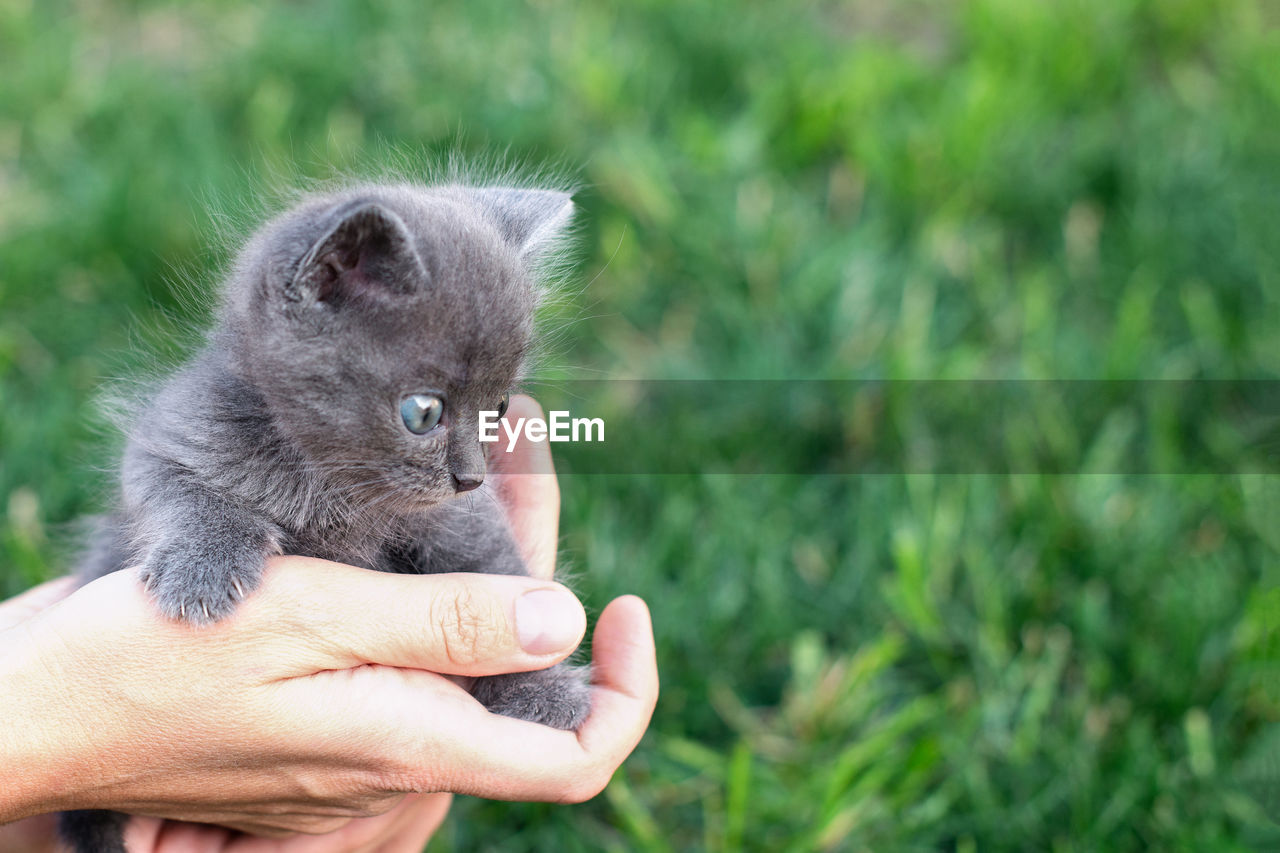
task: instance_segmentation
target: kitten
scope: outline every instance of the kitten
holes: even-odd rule
[[[78,573],[83,582],[134,565],[163,614],[199,625],[221,620],[258,586],[267,556],[294,553],[397,573],[473,572],[527,574],[502,510],[484,482],[486,463],[478,433],[478,411],[505,408],[505,395],[519,378],[531,340],[539,288],[536,272],[557,248],[572,215],[571,197],[561,191],[461,186],[365,185],[307,200],[262,227],[246,246],[225,286],[217,322],[203,349],[149,399],[128,434],[117,505],[99,524]],[[575,730],[590,707],[585,669],[561,665],[547,670],[477,679],[472,694],[494,713]],[[64,833],[80,853],[123,853],[121,814],[83,811],[64,814]]]

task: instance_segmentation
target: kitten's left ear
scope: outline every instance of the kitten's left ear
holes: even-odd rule
[[[300,262],[296,273],[286,292],[291,299],[340,305],[353,298],[404,295],[413,291],[427,275],[414,247],[407,228],[397,215],[375,201],[362,201],[339,210],[336,223],[312,247]]]
[[[569,193],[555,190],[503,188],[492,187],[471,190],[507,242],[515,248],[521,259],[527,262],[534,262],[553,249],[566,232],[575,209]]]

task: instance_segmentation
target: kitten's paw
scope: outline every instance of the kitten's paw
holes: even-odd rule
[[[141,566],[141,579],[163,614],[168,617],[200,625],[216,622],[231,614],[241,599],[256,588],[260,580],[265,554],[245,548],[209,547],[208,543],[187,543],[170,541],[154,547]]]
[[[478,678],[473,689],[473,694],[489,711],[506,716],[538,723],[562,730],[576,730],[588,716],[590,709],[589,668],[561,664],[546,670]]]

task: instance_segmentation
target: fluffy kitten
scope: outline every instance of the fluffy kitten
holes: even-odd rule
[[[217,322],[204,348],[146,403],[128,435],[117,506],[99,525],[78,576],[85,582],[128,566],[137,566],[159,609],[169,617],[202,624],[222,619],[258,586],[266,557],[276,554],[306,555],[395,573],[473,572],[526,574],[502,510],[484,484],[486,461],[478,436],[478,411],[499,409],[520,374],[530,342],[539,288],[535,272],[556,248],[573,212],[569,195],[555,190],[397,185],[366,185],[308,199],[264,226],[246,246],[225,286]],[[585,670],[561,665],[548,670],[478,679],[472,693],[493,712],[566,729],[577,728],[589,709]],[[63,830],[81,853],[118,853],[124,817],[106,812],[66,813]]]

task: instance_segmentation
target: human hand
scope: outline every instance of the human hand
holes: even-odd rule
[[[546,666],[564,657],[582,635],[582,611],[572,598],[558,623],[570,627],[553,652],[532,656],[520,649],[515,601],[521,591],[561,589],[543,580],[472,575],[393,577],[298,557],[274,560],[263,587],[228,621],[201,631],[154,617],[136,581],[125,572],[106,578],[0,636],[0,644],[25,647],[19,674],[29,679],[20,699],[41,714],[21,714],[42,723],[35,735],[37,778],[25,780],[26,809],[100,807],[225,825],[260,834],[336,831],[322,838],[250,839],[225,830],[137,819],[130,822],[130,845],[134,850],[308,850],[399,849],[418,849],[445,814],[447,798],[423,796],[400,799],[403,791],[458,791],[497,798],[575,801],[594,795],[638,741],[651,714],[657,687],[647,612],[637,599],[621,599],[606,609],[597,628],[594,712],[577,735],[491,715],[438,672],[468,676]],[[554,560],[555,486],[544,444],[528,446],[497,465],[499,490],[536,575],[547,578]],[[23,749],[21,726],[0,749]],[[513,400],[512,409],[533,407],[528,398]]]

